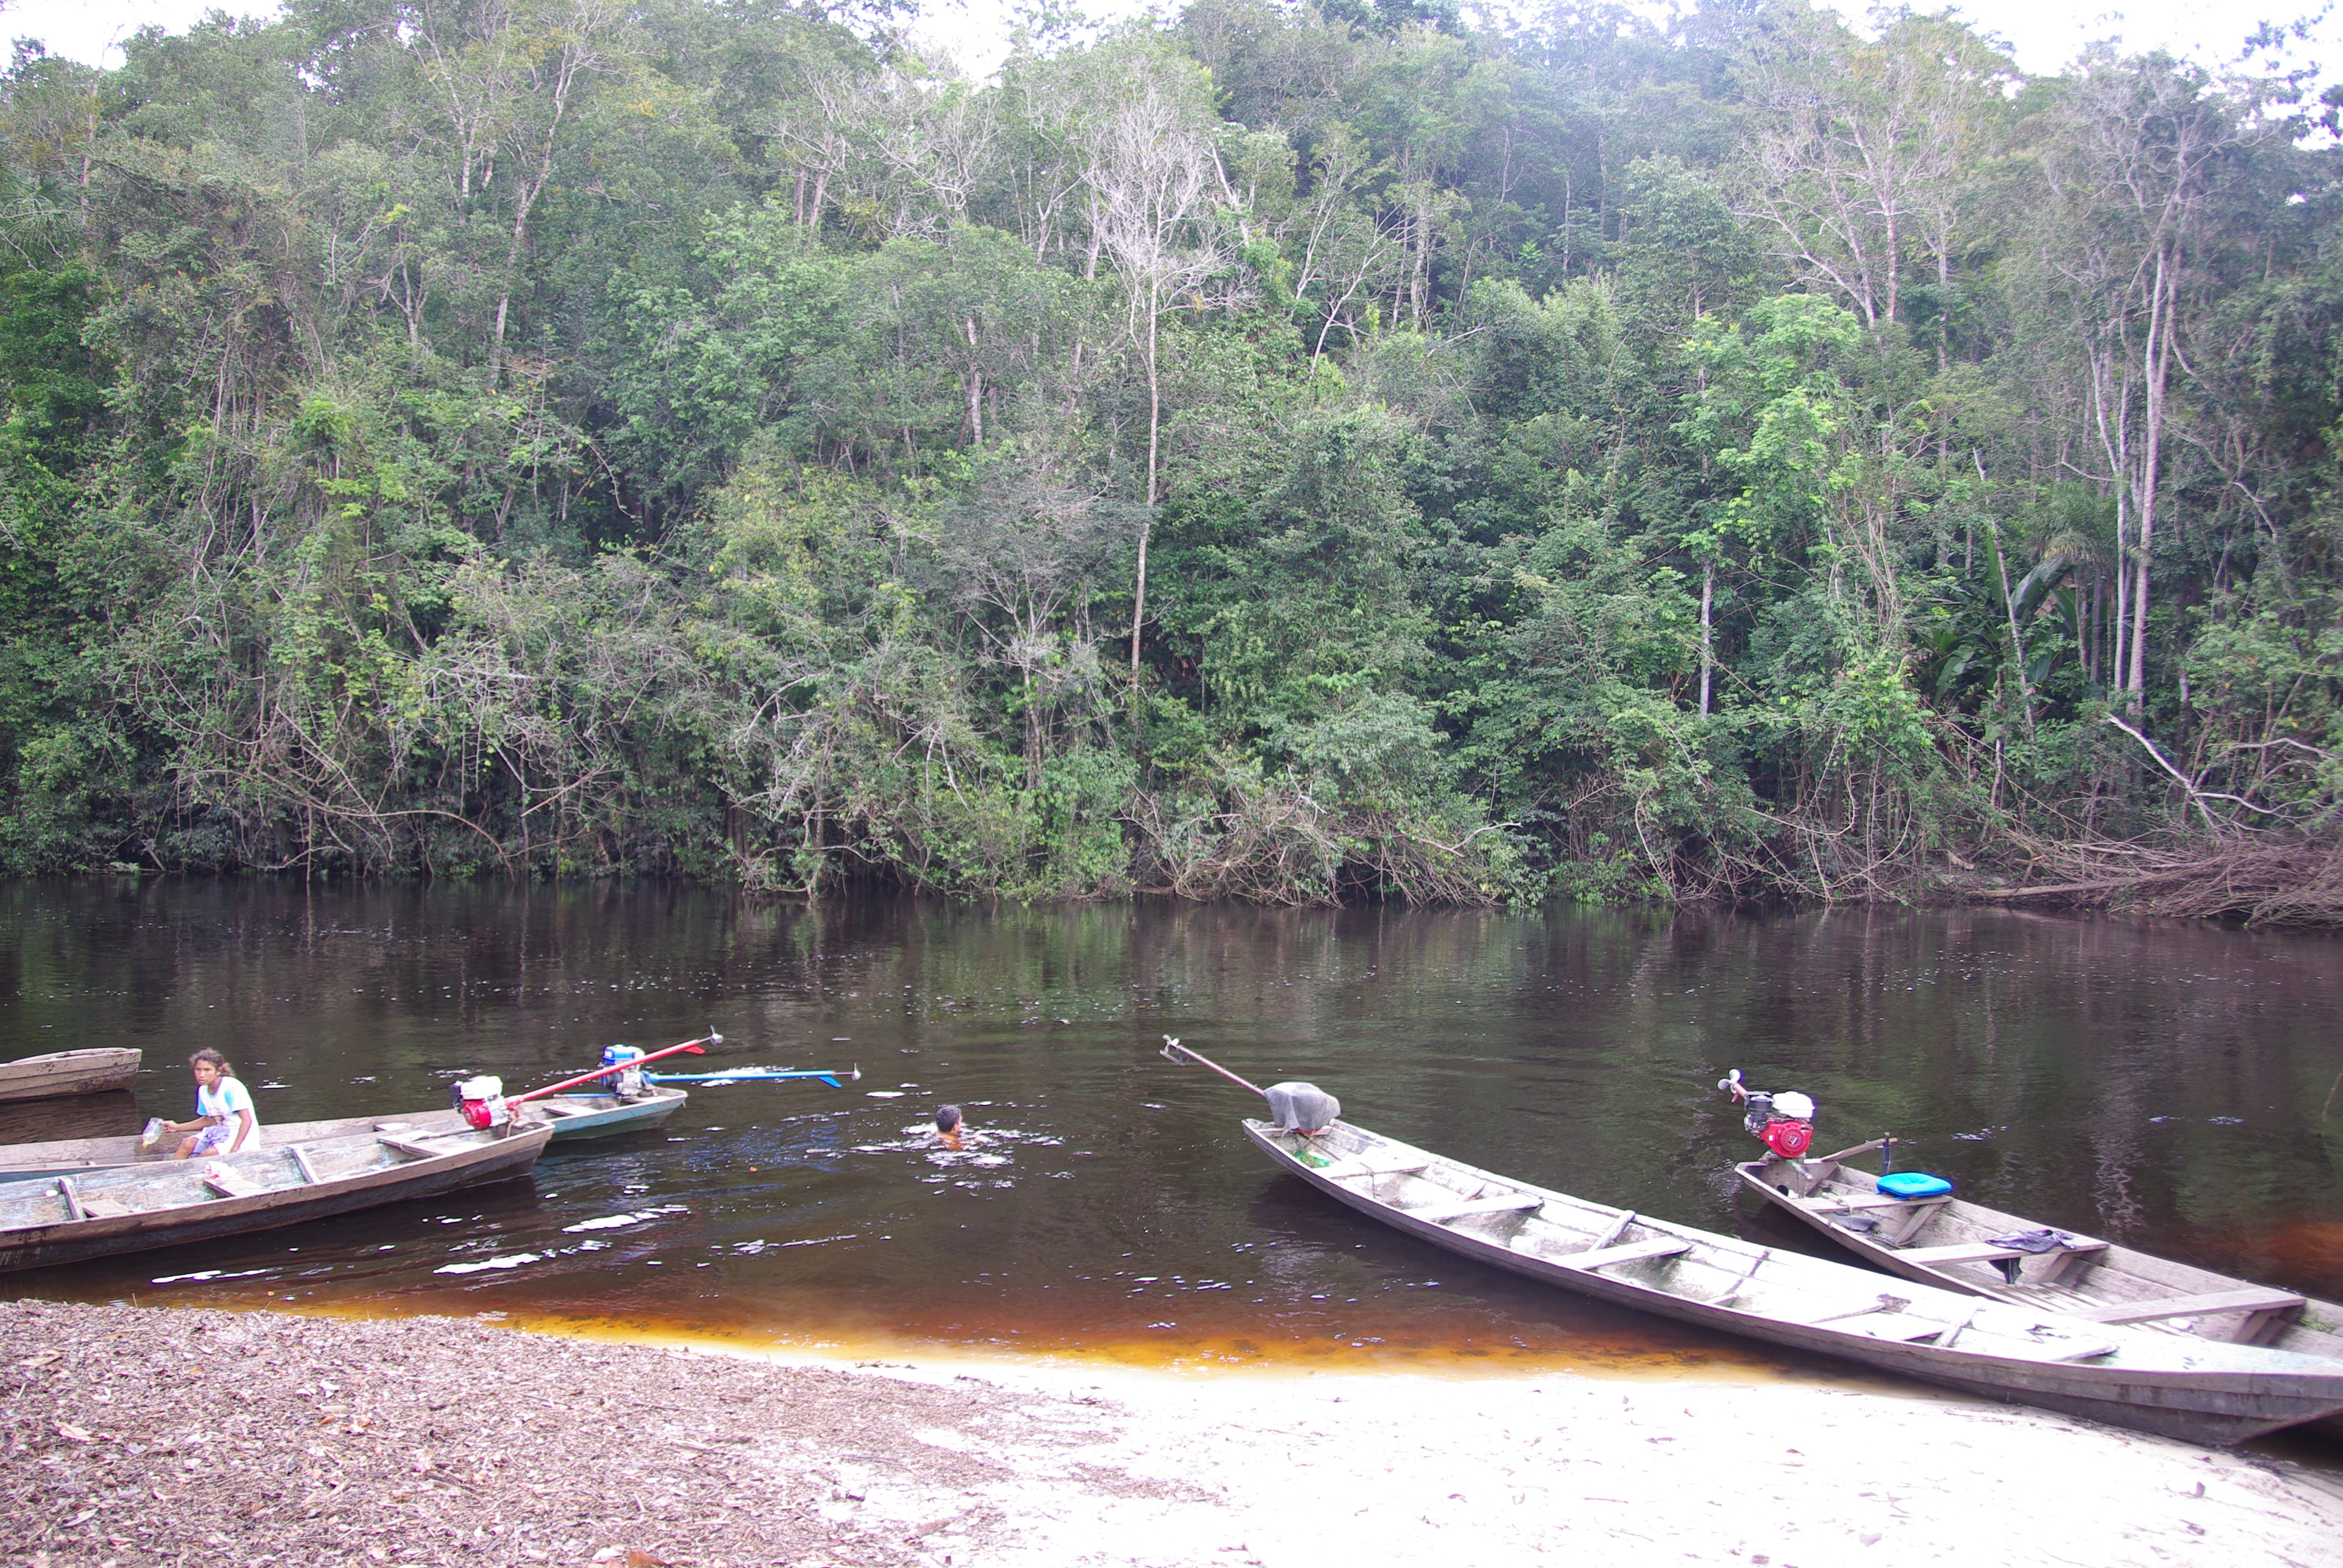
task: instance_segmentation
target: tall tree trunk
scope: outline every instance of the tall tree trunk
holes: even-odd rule
[[[2145,647],[2149,603],[2150,563],[2157,498],[2160,481],[2160,439],[2167,386],[2174,301],[2168,296],[2177,290],[2177,265],[2167,270],[2166,252],[2160,249],[2157,256],[2146,357],[2146,443],[2142,457],[2137,587],[2131,608],[2134,618],[2127,685],[2137,707],[2144,699]]]
[[[1892,200],[1886,204],[1883,264],[1885,274],[1885,320],[1892,325],[1897,318],[1899,307],[1900,254],[1897,228],[1897,214]]]
[[[983,387],[982,374],[972,359],[963,381],[972,446],[980,450],[984,440],[982,423],[981,402]],[[964,320],[963,330],[973,357],[978,347],[978,336],[973,318]]]
[[[587,64],[576,48],[566,45],[555,70],[552,118],[548,125],[534,178],[524,181],[518,196],[514,226],[497,311],[488,379],[491,389],[499,384],[509,305],[513,295],[521,252],[525,245],[527,221],[533,205],[549,180],[551,164],[557,149],[558,131],[566,113],[567,101],[578,72]]]
[[[1712,560],[1704,565],[1701,603],[1701,667],[1699,698],[1699,713],[1707,716],[1711,709],[1713,664],[1713,624],[1712,614],[1715,564]]]
[[[1141,628],[1144,618],[1149,547],[1157,497],[1160,427],[1160,388],[1158,357],[1160,308],[1157,286],[1151,278],[1149,286],[1146,362],[1150,407],[1145,504],[1138,551],[1131,655],[1131,678],[1135,694],[1138,684]]]

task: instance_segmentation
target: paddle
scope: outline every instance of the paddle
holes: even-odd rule
[[[1266,1097],[1265,1091],[1213,1062],[1200,1053],[1182,1045],[1177,1037],[1163,1036],[1164,1047],[1161,1054],[1164,1059],[1178,1061],[1181,1056],[1187,1057],[1253,1093]]]
[[[704,1054],[704,1044],[722,1044],[723,1037],[712,1031],[709,1036],[661,1050],[622,1064],[609,1065],[545,1088],[506,1098],[508,1106],[548,1096],[588,1082],[615,1076],[625,1070],[680,1052]]]
[[[845,1081],[860,1081],[861,1075],[857,1064],[848,1075],[839,1075],[832,1070],[782,1070],[765,1068],[747,1068],[731,1071],[684,1074],[645,1073],[646,1080],[655,1083],[683,1082],[724,1083],[739,1081],[764,1081],[817,1079],[834,1088],[842,1088]]]

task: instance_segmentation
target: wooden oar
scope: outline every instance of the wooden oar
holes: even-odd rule
[[[1182,1044],[1177,1037],[1163,1036],[1164,1048],[1161,1053],[1166,1060],[1177,1060],[1183,1055],[1253,1093],[1266,1097],[1265,1091],[1211,1060],[1202,1054]]]
[[[661,1050],[623,1063],[608,1065],[553,1085],[519,1095],[507,1097],[506,1104],[518,1104],[553,1094],[581,1084],[615,1076],[628,1069],[680,1052],[704,1054],[704,1045],[722,1043],[723,1036],[711,1032],[709,1036]]]

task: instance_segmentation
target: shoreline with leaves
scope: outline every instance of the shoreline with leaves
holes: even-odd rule
[[[2343,522],[2334,448],[2343,397],[2338,117],[2266,28],[2227,73],[2094,45],[2060,75],[2033,78],[1953,20],[1898,13],[1869,37],[1803,4],[1700,7],[1661,25],[1590,6],[1496,33],[1433,5],[1197,0],[1175,19],[1098,31],[1033,20],[994,81],[909,51],[895,15],[749,0],[296,0],[283,20],[140,34],[105,73],[21,47],[0,85],[0,872],[282,870],[329,876],[688,876],[802,897],[864,879],[966,897],[1427,900],[2036,898],[2324,924],[2343,920],[2335,812],[2343,779]]]

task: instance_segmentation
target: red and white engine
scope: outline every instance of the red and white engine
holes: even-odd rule
[[[457,1107],[465,1123],[473,1129],[484,1131],[510,1124],[514,1112],[503,1095],[501,1078],[483,1074],[465,1080],[454,1086]]]

